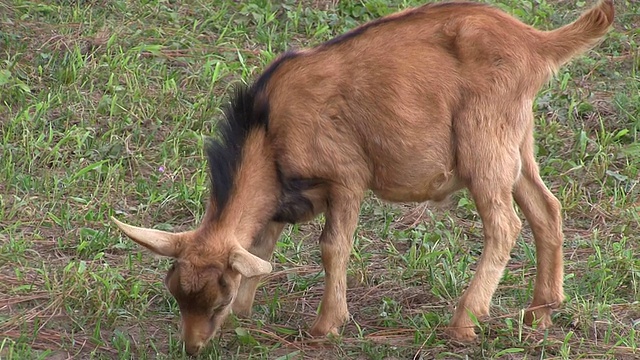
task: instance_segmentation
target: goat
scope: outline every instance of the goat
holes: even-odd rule
[[[439,201],[461,188],[468,188],[483,222],[484,248],[475,275],[459,300],[446,333],[454,339],[466,341],[476,338],[472,318],[487,317],[490,304],[522,225],[512,203],[514,199],[532,228],[537,254],[537,269],[533,298],[524,318],[527,324],[537,323],[540,329],[551,325],[551,312],[564,301],[561,204],[542,182],[534,155],[534,118],[531,106],[538,91],[563,64],[599,43],[614,20],[613,1],[602,0],[572,23],[551,31],[539,31],[488,5],[466,2],[429,4],[390,15],[361,26],[314,48],[288,52],[276,59],[252,85],[238,90],[225,112],[225,119],[220,126],[221,138],[206,147],[213,187],[202,222],[197,229],[176,234],[131,226],[111,218],[129,238],[157,254],[175,259],[163,282],[179,304],[186,352],[194,355],[212,338],[230,313],[249,316],[259,280],[273,269],[268,261],[285,224],[309,221],[322,212],[327,219],[319,241],[326,282],[319,312],[309,332],[313,337],[335,333],[348,319],[346,271],[362,201],[368,188],[381,199],[393,202]]]

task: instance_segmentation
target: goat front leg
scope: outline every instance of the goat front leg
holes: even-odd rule
[[[330,201],[325,215],[326,219],[325,226],[320,238],[321,256],[325,274],[325,287],[318,316],[310,330],[311,336],[323,336],[330,333],[337,334],[339,328],[349,319],[349,315],[346,297],[347,285],[347,268],[352,246],[353,237],[357,226],[360,204],[362,200],[362,192],[358,193],[343,188],[339,189],[332,189],[330,195]]]
[[[543,329],[552,325],[551,317],[553,309],[559,307],[564,300],[563,283],[563,257],[562,246],[563,242],[561,208],[560,203],[547,188],[540,177],[533,153],[533,137],[529,136],[523,146],[522,153],[522,175],[515,184],[514,195],[516,202],[523,212],[532,229],[535,242],[537,257],[537,265],[533,299],[530,308],[525,314],[525,323],[531,326],[533,322],[537,322],[538,328]]]
[[[260,234],[254,239],[250,249],[248,249],[251,253],[265,260],[269,260],[273,252],[278,239],[283,231],[285,224],[276,222],[270,222]],[[250,317],[257,287],[262,278],[260,276],[251,278],[242,277],[236,297],[232,305],[233,313],[241,317]]]

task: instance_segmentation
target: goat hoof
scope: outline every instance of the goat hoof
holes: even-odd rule
[[[552,326],[552,322],[551,318],[552,310],[551,308],[541,308],[534,310],[528,310],[525,312],[524,319],[525,324],[529,326],[535,326],[535,328],[539,330],[543,330],[548,328]]]
[[[449,327],[445,332],[451,339],[462,342],[471,342],[475,340],[477,336],[473,327]]]
[[[309,331],[309,334],[313,337],[322,337],[330,335],[336,336],[339,335],[338,328],[327,323],[317,320],[314,324]]]

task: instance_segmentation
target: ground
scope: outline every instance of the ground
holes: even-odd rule
[[[414,0],[328,1],[313,0],[123,1],[48,1],[0,0],[0,289],[0,359],[184,358],[175,302],[161,284],[169,262],[150,255],[125,238],[108,219],[112,214],[130,223],[174,231],[193,228],[202,216],[209,182],[202,150],[204,137],[215,134],[222,107],[236,83],[253,79],[276,55],[288,49],[315,45],[366,21],[419,2]],[[322,293],[323,277],[316,240],[323,220],[286,229],[273,258],[275,270],[259,290],[251,320],[232,319],[199,358],[348,359],[631,359],[640,358],[640,237],[639,233],[640,101],[640,2],[616,1],[617,21],[603,44],[568,65],[540,93],[535,104],[537,156],[544,179],[563,204],[567,301],[554,317],[555,326],[544,331],[522,325],[522,313],[531,298],[536,254],[526,224],[494,300],[490,319],[480,325],[478,341],[467,345],[450,341],[443,335],[455,302],[468,283],[482,248],[481,222],[466,192],[459,193],[443,206],[389,205],[370,195],[364,204],[349,270],[349,304],[352,317],[338,338],[317,340],[306,335]],[[550,29],[571,21],[594,1],[494,0],[502,9],[539,28]]]

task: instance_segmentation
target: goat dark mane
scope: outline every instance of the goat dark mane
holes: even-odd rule
[[[236,174],[241,162],[242,152],[249,134],[255,129],[267,129],[269,120],[269,106],[265,91],[266,86],[269,80],[281,64],[297,55],[294,51],[282,55],[269,66],[251,87],[243,86],[238,87],[232,100],[224,109],[224,119],[218,123],[219,140],[208,138],[205,149],[208,160],[211,179],[211,199],[215,206],[214,218],[219,218],[229,200],[234,184]]]
[[[245,87],[241,87],[236,90],[234,98],[224,111],[224,119],[218,123],[219,140],[207,139],[206,149],[211,179],[211,199],[215,205],[215,218],[219,217],[227,203],[233,187],[234,177],[241,158],[242,148],[251,129],[262,126],[267,119],[259,119],[254,116],[255,92]]]

